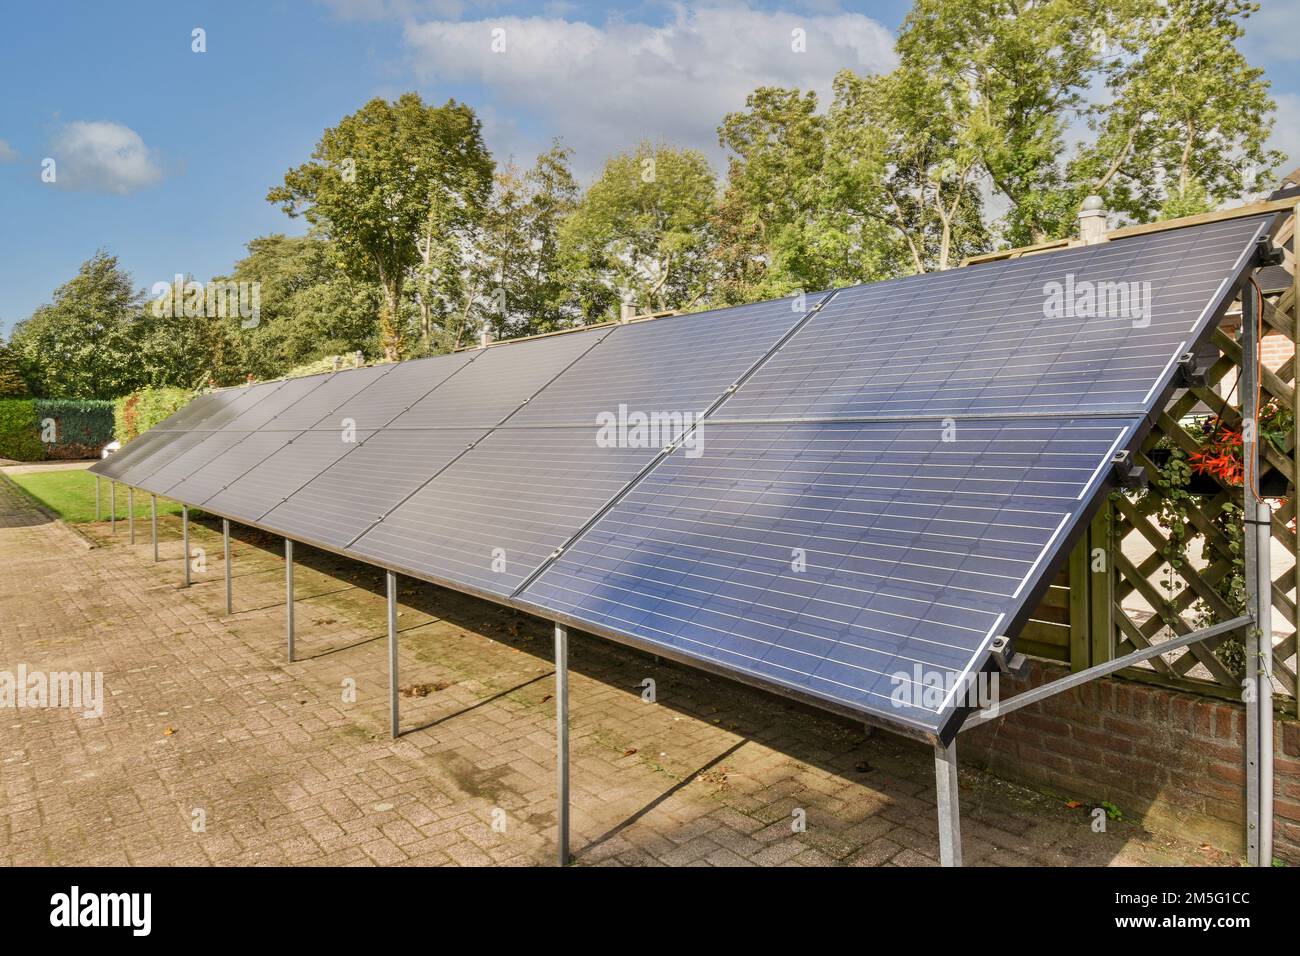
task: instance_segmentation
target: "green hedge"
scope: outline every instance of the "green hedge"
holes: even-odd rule
[[[113,403],[108,401],[80,399],[38,399],[13,398],[0,400],[0,457],[26,461],[38,461],[48,459],[76,459],[97,457],[113,436]],[[47,434],[52,434],[53,442],[42,441]],[[52,422],[52,430],[46,427],[46,422]]]
[[[54,421],[54,442],[44,442],[45,457],[53,459],[79,459],[99,457],[103,447],[113,439],[114,424],[113,403],[105,400],[79,399],[34,399],[35,412],[44,436],[46,422]]]
[[[193,392],[179,387],[149,387],[115,400],[113,412],[115,436],[124,444],[148,430],[187,404],[194,396]]]
[[[40,441],[39,424],[34,399],[9,398],[0,400],[0,457],[22,461],[37,461],[44,458],[44,449]]]

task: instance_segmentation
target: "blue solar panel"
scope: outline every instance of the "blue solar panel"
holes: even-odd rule
[[[706,426],[701,455],[674,452],[581,536],[519,596],[524,603],[577,624],[837,702],[845,707],[934,733],[952,713],[952,700],[914,700],[909,691],[936,681],[949,688],[981,663],[980,655],[1016,618],[1105,477],[1112,457],[1136,423],[1131,421],[1062,419],[1012,422],[989,420],[956,423],[728,425]]]
[[[1270,220],[1247,217],[775,302],[548,336],[416,361],[267,384],[205,396],[92,471],[401,572],[511,604],[676,658],[925,736],[947,736],[958,723],[963,679],[987,667],[989,641],[1021,624],[1108,480],[1113,452],[1131,445],[1174,378],[1176,362],[1222,313]],[[692,432],[693,416],[710,408],[709,420]]]
[[[324,409],[315,426],[325,429],[346,427],[347,422],[360,429],[369,430],[383,427],[478,358],[480,353],[462,352],[405,362],[387,367],[378,387],[364,389],[331,409]],[[353,377],[356,372],[341,373]]]
[[[1256,240],[1268,228],[1267,218],[1252,217],[842,290],[718,410],[718,420],[856,419],[905,414],[1104,411],[1128,415],[1138,408],[1149,410],[1157,395],[1156,382],[1171,372],[1174,361],[1202,335]]]
[[[630,413],[676,413],[696,415],[708,409],[812,309],[826,296],[817,293],[726,309],[630,323],[616,328],[600,345],[587,352],[569,370],[510,420],[511,425],[591,424],[603,413],[618,415],[620,405]]]
[[[495,430],[349,546],[354,553],[407,569],[417,576],[505,598],[557,548],[631,481],[658,453],[659,448],[600,447],[595,425],[563,428],[503,428]]]
[[[222,433],[211,438],[210,443],[220,443],[221,451],[182,478],[163,489],[162,482],[171,479],[171,473],[164,479],[160,473],[147,479],[144,487],[180,501],[201,505],[279,450],[301,433],[271,430],[238,434],[240,433]],[[210,451],[212,446],[205,442],[204,451]]]
[[[580,357],[601,342],[609,333],[608,329],[599,328],[587,331],[566,333],[499,344],[482,350],[473,363],[394,420],[390,427],[405,428],[493,426],[510,416]]]
[[[279,498],[269,498],[259,522],[293,537],[342,549],[346,546],[483,436],[484,429],[432,429],[375,432],[280,503]]]
[[[360,446],[373,433],[337,430],[301,432],[203,503],[204,507],[237,519],[255,522],[275,505],[284,501],[334,463]]]

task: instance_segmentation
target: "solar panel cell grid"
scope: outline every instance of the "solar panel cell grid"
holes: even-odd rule
[[[138,464],[150,455],[159,451],[173,440],[175,436],[151,430],[126,443],[120,450],[92,466],[92,472],[106,478],[114,479],[122,477],[132,466]]]
[[[479,353],[464,352],[404,362],[394,366],[382,377],[383,387],[365,389],[330,410],[326,409],[317,424],[322,428],[342,428],[345,420],[353,422],[357,428],[369,430],[383,427],[433,390],[441,385],[479,357]]]
[[[866,418],[883,415],[1036,411],[1128,411],[1154,400],[1154,383],[1209,318],[1208,307],[1266,224],[1256,217],[948,272],[843,290],[719,409],[719,420],[759,420],[779,418]],[[1102,289],[1104,302],[1087,304],[1086,289]],[[1062,314],[1055,314],[1057,286]]]
[[[356,449],[372,433],[339,430],[303,432],[203,503],[206,507],[223,514],[232,515],[255,521],[306,484],[335,462]]]
[[[539,429],[505,428],[496,430],[393,511],[384,520],[350,546],[356,553],[393,563],[416,574],[504,597],[510,595],[536,567],[629,482],[659,452],[658,448],[602,448],[596,443],[597,428],[593,426]]]
[[[493,426],[509,416],[582,355],[611,333],[608,328],[563,334],[487,348],[467,367],[392,422],[394,428]]]
[[[278,431],[249,432],[236,441],[236,433],[223,433],[213,437],[213,441],[232,442],[224,450],[204,462],[187,476],[169,487],[165,493],[177,500],[200,505],[284,446],[299,433]],[[232,517],[252,518],[252,515],[231,513]]]
[[[133,461],[121,475],[120,481],[160,493],[192,469],[181,466],[176,478],[169,482],[162,483],[152,480],[154,475],[188,454],[214,436],[205,432],[170,433],[168,439],[146,449],[146,453]],[[193,462],[192,467],[197,467],[208,458],[186,459]]]
[[[601,412],[617,413],[618,406],[641,412],[701,413],[710,407],[744,373],[826,296],[818,294],[797,298],[793,297],[736,308],[636,322],[616,329],[605,341],[582,356],[567,373],[551,384],[509,421],[511,425],[591,424]]]
[[[243,388],[229,389],[196,398],[193,402],[156,426],[154,430],[165,431],[214,431],[226,426],[279,390],[283,383],[276,381],[252,385]],[[187,415],[189,408],[206,397],[215,401],[201,403],[200,414],[192,418]]]
[[[312,427],[321,422],[326,429],[341,427],[334,421],[338,408],[383,378],[398,366],[392,365],[383,365],[345,370],[330,375],[314,390],[275,419],[275,427],[287,429]]]
[[[1132,422],[1051,420],[1028,422],[969,421],[947,432],[941,424],[815,424],[706,426],[703,454],[694,459],[676,451],[635,487],[520,594],[524,602],[579,622],[838,701],[848,707],[936,731],[944,709],[896,699],[899,689],[937,679],[947,686],[971,664],[1014,613],[1036,572],[1078,515]]]
[[[268,502],[269,511],[260,518],[261,523],[302,539],[317,541],[336,548],[344,548],[392,508],[485,434],[483,429],[438,429],[423,431],[376,432],[288,497],[284,503]]]
[[[1127,446],[1173,376],[1175,361],[1208,329],[1269,222],[1254,216],[811,296],[546,337],[422,360],[205,395],[93,471],[406,573],[511,603],[612,637],[928,735],[951,732],[962,677],[985,666],[991,637],[1015,631],[1109,473],[1113,452]],[[726,399],[690,442],[657,461],[679,428],[647,435],[621,412],[671,418],[701,412]]]

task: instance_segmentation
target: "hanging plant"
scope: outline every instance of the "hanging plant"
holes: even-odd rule
[[[1201,449],[1187,457],[1193,473],[1209,475],[1228,487],[1241,487],[1244,479],[1243,436],[1241,427],[1234,427],[1225,422],[1221,416],[1213,416],[1201,424],[1201,436],[1193,435],[1200,441]],[[1286,454],[1286,441],[1291,432],[1293,419],[1291,412],[1275,399],[1266,403],[1260,411],[1258,418],[1259,433],[1262,440],[1269,442],[1278,453]]]

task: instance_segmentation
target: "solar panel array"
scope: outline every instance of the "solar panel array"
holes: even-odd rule
[[[989,642],[1020,625],[1107,481],[1114,452],[1130,445],[1172,381],[1178,358],[1203,336],[1232,295],[1269,220],[1254,216],[968,268],[710,312],[593,328],[394,365],[353,370],[206,394],[92,470],[103,476],[407,574],[507,603],[604,635],[921,735],[947,737],[960,719],[964,679],[988,666]]]

